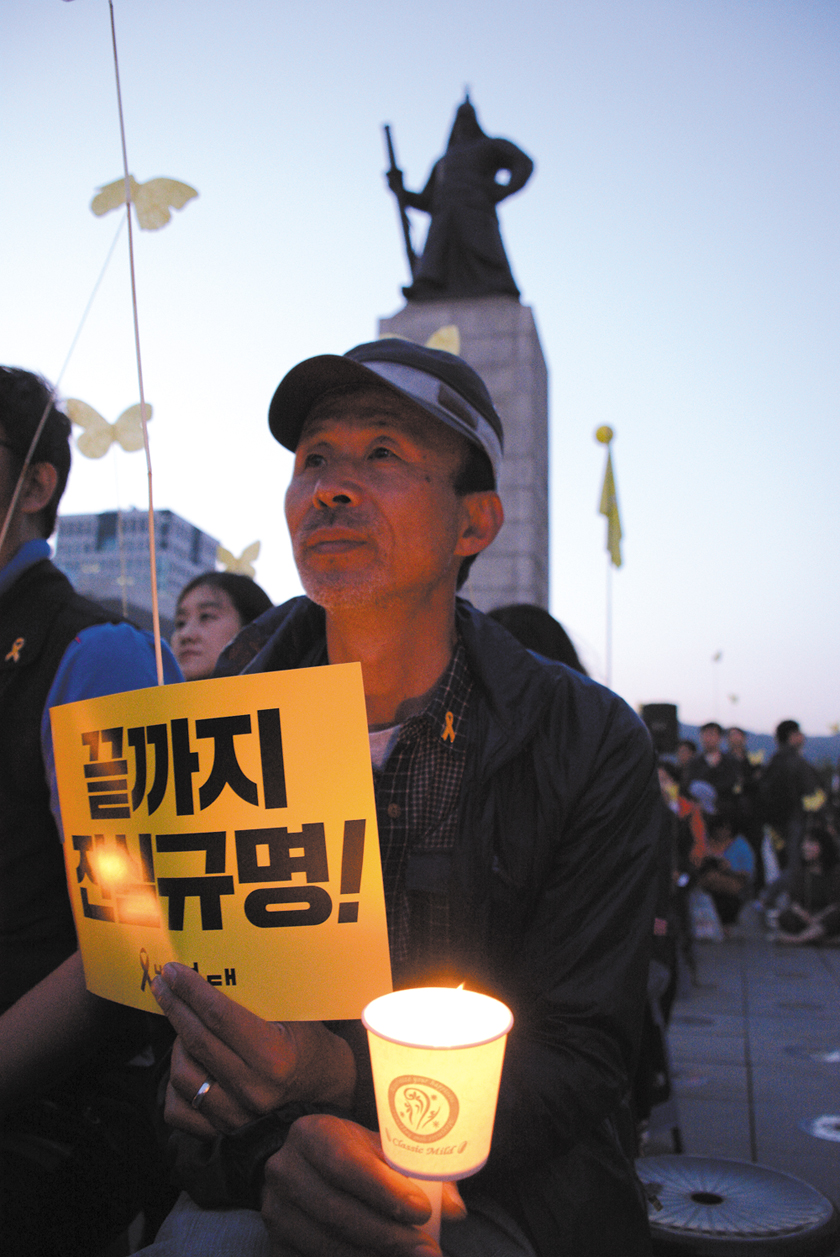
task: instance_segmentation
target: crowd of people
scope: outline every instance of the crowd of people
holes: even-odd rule
[[[675,947],[691,942],[692,895],[706,894],[728,929],[763,866],[782,938],[811,943],[836,934],[836,844],[792,721],[779,726],[777,756],[758,774],[734,731],[705,726],[700,750],[659,764],[643,722],[619,697],[587,677],[565,632],[540,608],[506,607],[484,616],[459,594],[475,558],[492,543],[504,520],[497,486],[505,442],[502,422],[479,375],[455,355],[392,338],[302,361],[282,378],[269,407],[269,431],[295,458],[284,510],[304,594],[273,608],[265,592],[244,577],[206,572],[183,589],[164,666],[165,682],[355,662],[362,666],[394,986],[464,984],[503,1000],[513,1011],[489,1160],[474,1177],[444,1188],[440,1242],[425,1229],[431,1209],[423,1190],[387,1165],[378,1134],[366,1040],[359,1021],[270,1023],[252,1014],[186,965],[167,963],[151,983],[162,1017],[108,1002],[87,991],[65,880],[49,711],[56,704],[154,685],[156,669],[151,637],[79,597],[50,560],[48,543],[70,466],[70,425],[45,381],[18,369],[0,369],[0,1074],[0,1213],[8,1256],[100,1257],[140,1209],[149,1257],[366,1255],[456,1257],[650,1256],[647,1204],[634,1168],[652,1037],[667,992]],[[769,837],[784,885],[761,863]]]
[[[700,728],[700,748],[691,740],[681,740],[673,757],[660,759],[660,783],[666,805],[676,819],[674,850],[674,880],[682,899],[683,933],[700,938],[723,938],[731,933],[746,902],[754,904],[779,942],[792,945],[820,943],[840,936],[840,848],[836,810],[818,771],[803,755],[804,736],[797,721],[787,718],[775,728],[776,751],[766,764],[761,755],[748,755],[745,731],[734,726],[725,732],[718,722],[709,722]]]
[[[801,755],[804,738],[797,722],[786,719],[776,729],[777,750],[765,765],[761,755],[748,755],[745,731],[710,722],[700,728],[700,746],[687,738],[679,742],[674,753],[660,755],[658,763],[661,804],[659,900],[656,913],[643,1036],[632,1090],[641,1146],[645,1144],[651,1110],[670,1096],[671,1085],[667,1031],[674,1000],[698,979],[696,942],[724,942],[737,934],[742,911],[759,913],[767,938],[780,945],[830,944],[840,940],[840,866],[836,801],[823,786],[817,770]]]
[[[489,1162],[476,1176],[444,1190],[440,1242],[425,1228],[431,1212],[427,1194],[386,1164],[379,1138],[366,1039],[359,1022],[265,1023],[185,965],[166,964],[151,986],[164,1019],[103,1000],[87,991],[65,883],[49,710],[54,704],[155,684],[153,642],[79,597],[50,561],[48,542],[70,466],[70,425],[45,381],[17,368],[0,372],[0,682],[4,714],[0,785],[0,1116],[0,1209],[9,1256],[98,1257],[142,1208],[150,1254],[434,1254],[539,1257],[563,1251],[648,1257],[647,1205],[634,1168],[636,1145],[630,1090],[642,1025],[657,884],[658,795],[653,748],[642,721],[619,697],[552,657],[566,646],[546,641],[531,647],[458,595],[474,559],[492,542],[504,520],[497,485],[503,454],[503,426],[481,378],[457,356],[396,339],[303,361],[282,379],[268,410],[270,431],[296,458],[284,510],[305,595],[273,608],[255,585],[208,572],[181,595],[171,650],[163,646],[164,681],[207,677],[358,661],[364,681],[394,985],[465,984],[503,1000],[513,1010]]]

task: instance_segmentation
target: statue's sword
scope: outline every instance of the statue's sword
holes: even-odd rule
[[[418,259],[412,245],[410,224],[403,196],[392,187],[398,206],[407,260],[412,278],[414,278]],[[389,125],[385,123],[384,128],[390,165],[388,175],[396,174],[400,176],[399,183],[402,188],[402,171],[397,167],[394,149]]]

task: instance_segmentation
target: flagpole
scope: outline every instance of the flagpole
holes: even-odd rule
[[[611,689],[612,681],[612,562],[608,554],[606,564],[607,577],[606,588],[606,686]]]

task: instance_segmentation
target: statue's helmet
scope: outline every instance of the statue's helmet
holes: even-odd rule
[[[447,147],[472,142],[486,137],[478,121],[476,112],[467,92],[464,100],[457,110],[448,142]]]

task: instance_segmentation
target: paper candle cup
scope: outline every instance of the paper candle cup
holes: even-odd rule
[[[513,1023],[511,1011],[498,1000],[471,991],[449,988],[415,988],[379,997],[366,1006],[361,1017],[367,1028],[383,1151],[389,1165],[417,1179],[457,1180],[472,1175],[484,1165],[489,1155],[506,1037]]]

